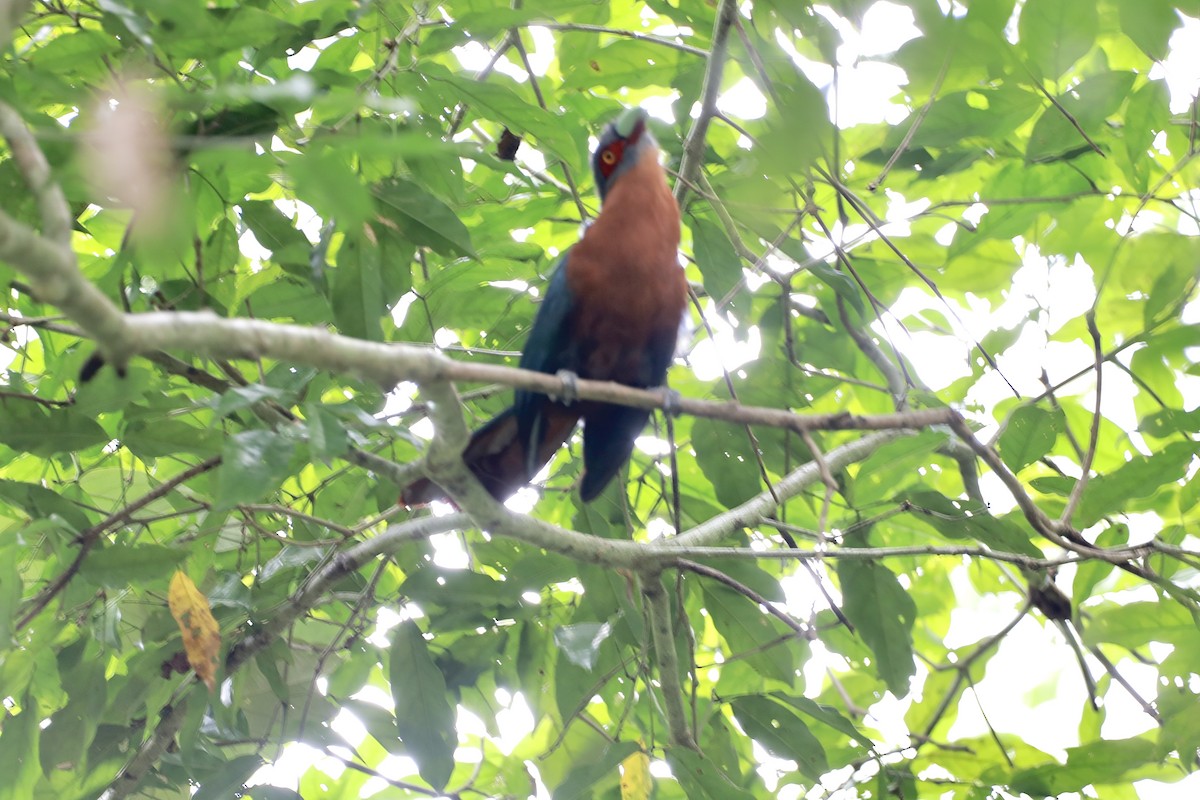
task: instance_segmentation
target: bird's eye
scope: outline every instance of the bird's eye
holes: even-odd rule
[[[601,155],[601,160],[605,165],[612,166],[617,160],[617,156],[612,150],[606,150]]]

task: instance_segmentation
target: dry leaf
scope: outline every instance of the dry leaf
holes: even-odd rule
[[[621,766],[620,791],[622,800],[648,800],[651,794],[652,787],[650,769],[650,760],[645,752],[639,750],[622,761]]]
[[[185,651],[191,667],[210,690],[214,690],[217,661],[220,645],[220,632],[216,621],[211,612],[207,599],[184,572],[178,570],[171,580],[168,596],[169,611],[180,626]]]

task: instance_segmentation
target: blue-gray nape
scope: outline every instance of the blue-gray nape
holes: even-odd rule
[[[638,107],[623,112],[612,122],[605,127],[598,144],[592,156],[592,166],[598,194],[603,202],[611,186],[648,151],[656,150],[656,143],[647,126],[647,113]],[[606,167],[602,160],[606,151],[616,143],[622,143],[619,159],[609,166],[605,175]]]

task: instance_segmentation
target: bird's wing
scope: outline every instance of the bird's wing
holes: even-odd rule
[[[536,315],[519,364],[523,368],[554,374],[560,370],[578,371],[578,343],[574,341],[570,325],[570,318],[574,304],[567,278],[568,251],[559,261],[547,287],[545,295]],[[525,442],[529,463],[529,478],[545,462],[533,463],[540,451],[547,423],[546,413],[547,399],[545,395],[517,390],[514,405],[520,439]]]

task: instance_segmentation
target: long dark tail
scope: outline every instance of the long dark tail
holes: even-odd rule
[[[527,483],[533,476],[527,471],[526,444],[519,439],[517,421],[514,408],[509,407],[473,433],[462,457],[476,477],[495,499],[503,501]],[[539,444],[536,461],[538,468],[548,462],[558,448],[566,441],[578,420],[578,412],[559,406],[560,412],[550,414]],[[448,500],[445,491],[430,479],[422,478],[405,488],[401,494],[399,502],[410,507],[425,505],[435,500]]]

